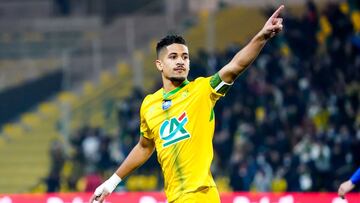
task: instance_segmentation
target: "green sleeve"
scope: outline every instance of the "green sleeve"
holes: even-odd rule
[[[221,79],[218,73],[217,73],[213,75],[210,80],[210,84],[213,89],[218,93],[223,94],[223,95],[227,93],[230,88],[232,84],[229,84],[221,80]]]

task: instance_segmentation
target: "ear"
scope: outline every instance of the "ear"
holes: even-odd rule
[[[163,71],[163,64],[162,63],[158,58],[155,62],[155,64],[158,70],[161,72]]]

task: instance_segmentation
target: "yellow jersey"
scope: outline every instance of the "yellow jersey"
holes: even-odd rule
[[[210,167],[213,157],[213,149],[212,140],[214,132],[214,113],[213,108],[217,100],[224,95],[230,85],[221,81],[219,75],[215,74],[214,76],[205,78],[198,78],[194,81],[190,82],[186,80],[178,87],[167,93],[162,88],[156,92],[145,97],[141,106],[140,113],[140,131],[141,135],[154,141],[158,159],[164,176],[164,187],[168,202],[172,202],[178,198],[183,194],[194,191],[205,186],[216,186],[211,174]]]

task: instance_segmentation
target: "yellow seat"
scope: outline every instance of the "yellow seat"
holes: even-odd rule
[[[40,124],[41,123],[41,119],[37,114],[33,113],[26,113],[21,116],[21,123],[25,125],[30,128],[32,128]]]
[[[18,124],[5,124],[3,128],[3,133],[9,137],[16,138],[20,137],[21,136],[25,134],[24,130],[22,126]]]
[[[124,77],[125,78],[130,75],[130,68],[128,64],[127,63],[119,62],[117,65],[117,72],[120,77]]]
[[[58,94],[58,99],[61,103],[66,104],[72,105],[76,102],[77,98],[77,97],[74,93],[70,92],[67,92],[65,91]]]
[[[110,83],[115,80],[113,79],[111,74],[109,73],[111,72],[105,71],[101,73],[100,78],[100,82],[102,86],[106,86],[110,84]]]
[[[95,88],[94,86],[91,82],[87,81],[85,83],[84,81],[83,90],[83,94],[86,95],[91,95],[93,92],[94,94]]]
[[[50,102],[45,102],[41,104],[40,104],[38,108],[39,113],[44,116],[48,117],[59,113],[59,109],[54,103]]]

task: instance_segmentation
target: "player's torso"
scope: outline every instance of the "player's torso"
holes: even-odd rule
[[[213,109],[213,104],[210,98],[210,95],[204,91],[204,85],[198,82],[191,82],[170,96],[168,96],[167,100],[164,100],[162,92],[158,92],[153,95],[153,99],[148,104],[148,109],[144,115],[151,133],[153,134],[159,161],[163,168],[167,165],[175,164],[176,158],[181,159],[186,162],[184,159],[190,160],[193,157],[199,155],[198,153],[212,153],[212,145],[211,145],[214,128]]]
[[[202,93],[202,86],[192,82],[190,83],[164,99],[162,94],[157,93],[152,101],[148,103],[148,109],[144,116],[147,122],[149,128],[154,137],[157,147],[158,153],[170,146],[176,144],[178,144],[188,139],[192,139],[198,131],[196,130],[202,128],[203,134],[207,134],[212,130],[207,128],[214,125],[211,120],[213,106],[209,97],[211,96]],[[201,124],[204,126],[196,126]]]
[[[145,110],[143,116],[145,119],[155,144],[159,162],[163,171],[165,182],[165,190],[169,199],[173,198],[188,191],[192,191],[196,189],[200,186],[215,186],[210,173],[210,167],[213,156],[213,152],[212,141],[214,129],[214,117],[213,110],[214,102],[211,98],[211,92],[209,83],[209,79],[202,78],[188,84],[183,87],[172,94],[167,94],[166,100],[161,90],[152,95],[146,102]]]

